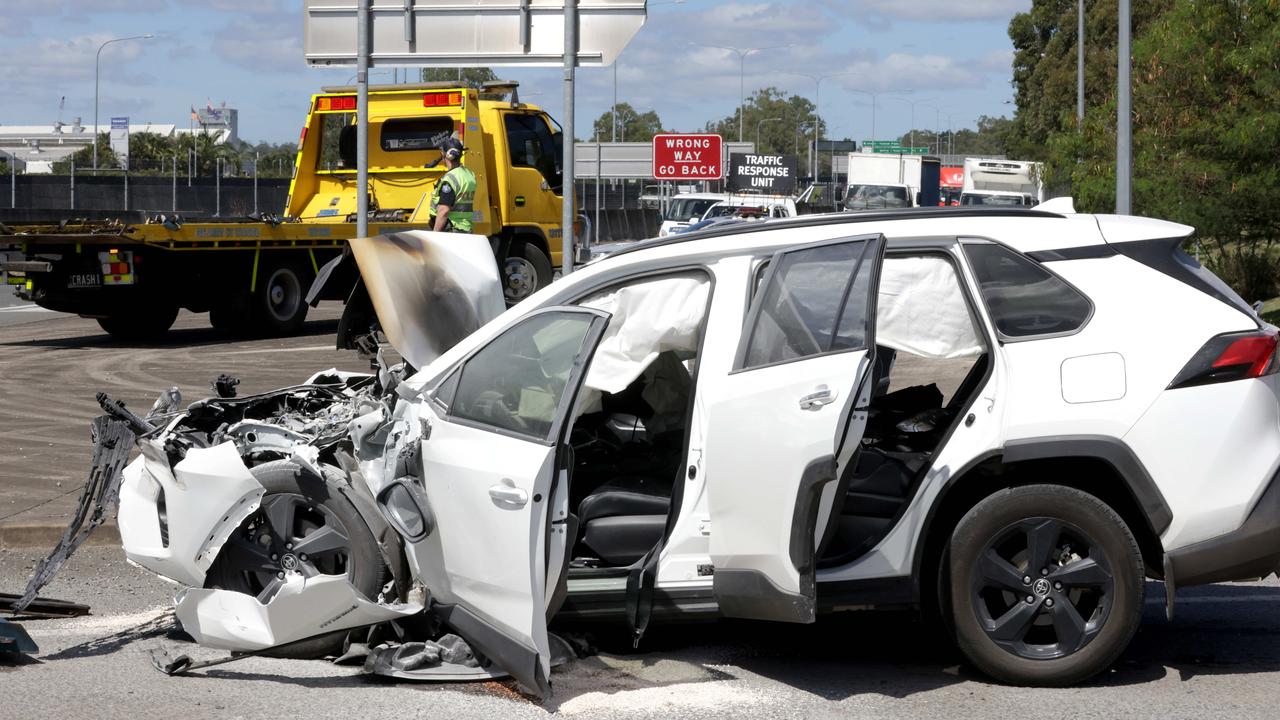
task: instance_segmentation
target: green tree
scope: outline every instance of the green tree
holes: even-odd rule
[[[759,132],[758,153],[800,155],[801,168],[807,168],[806,162],[808,147],[814,136],[814,129],[817,124],[819,138],[823,136],[827,124],[818,118],[812,101],[799,95],[785,93],[777,87],[768,87],[754,91],[747,99],[743,107],[743,140],[754,143]],[[739,121],[736,107],[733,113],[717,121],[707,122],[705,131],[721,134],[726,140],[737,140],[739,135]],[[819,155],[819,173],[829,172],[829,155]]]
[[[421,68],[420,73],[420,81],[425,82],[461,82],[467,87],[479,90],[484,83],[499,79],[492,69],[487,67],[475,67],[471,68]]]
[[[1010,137],[1013,130],[1013,120],[1005,117],[990,117],[985,115],[978,118],[976,130],[967,128],[939,133],[932,129],[915,129],[914,135],[909,131],[898,138],[902,145],[907,146],[913,142],[916,147],[928,147],[931,153],[951,153],[982,157],[1011,154],[1009,149]]]
[[[663,132],[661,120],[655,111],[639,112],[628,103],[624,102],[617,105],[617,138],[619,142],[628,141],[635,142],[648,141],[655,135]],[[613,110],[608,110],[594,121],[593,128],[595,135],[602,142],[611,141],[614,118]]]

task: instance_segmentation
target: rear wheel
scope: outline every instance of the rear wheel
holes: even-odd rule
[[[291,264],[281,264],[259,273],[251,304],[252,315],[257,325],[265,334],[273,336],[287,336],[297,332],[305,320],[308,309],[305,299],[307,284],[303,281],[307,274],[298,266]]]
[[[1017,685],[1062,686],[1080,682],[1108,668],[1128,645],[1140,622],[1143,599],[1143,563],[1136,541],[1123,520],[1110,507],[1092,495],[1064,486],[1035,485],[1002,490],[980,502],[961,519],[953,534],[949,550],[950,604],[957,642],[962,652],[982,671],[999,680]]]
[[[250,471],[266,490],[259,509],[233,532],[206,574],[206,586],[253,595],[262,603],[270,601],[291,572],[308,577],[319,575],[345,575],[356,589],[373,601],[386,581],[387,573],[374,537],[352,503],[336,489],[341,477],[340,470],[325,468],[328,480],[290,461],[277,461],[256,466]],[[293,646],[276,656],[312,659],[340,650],[346,630]]]
[[[508,306],[515,305],[552,282],[552,270],[550,258],[536,245],[522,240],[514,239],[509,243],[506,255],[500,259],[499,266],[505,299]]]
[[[162,303],[150,303],[124,314],[110,316],[96,319],[103,330],[115,338],[126,340],[144,340],[157,338],[165,334],[172,326],[176,319],[179,309],[176,304]]]

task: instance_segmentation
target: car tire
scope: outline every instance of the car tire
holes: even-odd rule
[[[339,489],[346,481],[341,471],[324,465],[325,478],[289,460],[265,463],[250,470],[265,490],[260,509],[248,517],[232,534],[206,573],[205,587],[222,589],[254,595],[265,603],[273,594],[278,572],[345,574],[355,588],[370,600],[376,600],[389,575],[373,535],[352,502]],[[346,631],[339,631],[266,654],[278,657],[315,658],[341,651]],[[309,555],[302,552],[309,544],[326,549]],[[346,537],[344,541],[331,542],[333,530]]]
[[[113,337],[122,340],[149,340],[164,336],[175,322],[179,309],[176,304],[160,303],[149,303],[144,306],[125,314],[98,318],[97,322],[103,330]]]
[[[960,521],[953,532],[948,551],[949,601],[957,646],[978,669],[1001,682],[1029,686],[1065,686],[1080,682],[1108,668],[1128,645],[1139,625],[1143,606],[1144,566],[1137,543],[1123,519],[1102,500],[1076,489],[1053,485],[1032,485],[1001,490],[977,503]]]
[[[305,320],[309,307],[305,301],[306,292],[309,287],[309,274],[301,266],[290,263],[282,263],[274,266],[268,266],[265,271],[259,273],[250,304],[250,316],[255,326],[262,334],[272,337],[288,336],[297,333]]]
[[[508,306],[514,305],[551,283],[553,272],[550,259],[538,246],[524,240],[512,239],[509,243],[504,257],[499,260],[499,269],[505,301]]]

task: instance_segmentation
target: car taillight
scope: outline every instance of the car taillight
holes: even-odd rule
[[[1252,332],[1232,333],[1215,336],[1200,349],[1170,384],[1171,389],[1266,376],[1280,372],[1280,358],[1277,354],[1278,340],[1275,331],[1256,331]]]

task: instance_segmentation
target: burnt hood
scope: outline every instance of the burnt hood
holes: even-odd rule
[[[479,235],[423,231],[406,231],[349,240],[365,288],[381,328],[388,341],[409,364],[420,369],[468,335],[504,311],[505,303],[496,261],[489,240]]]

